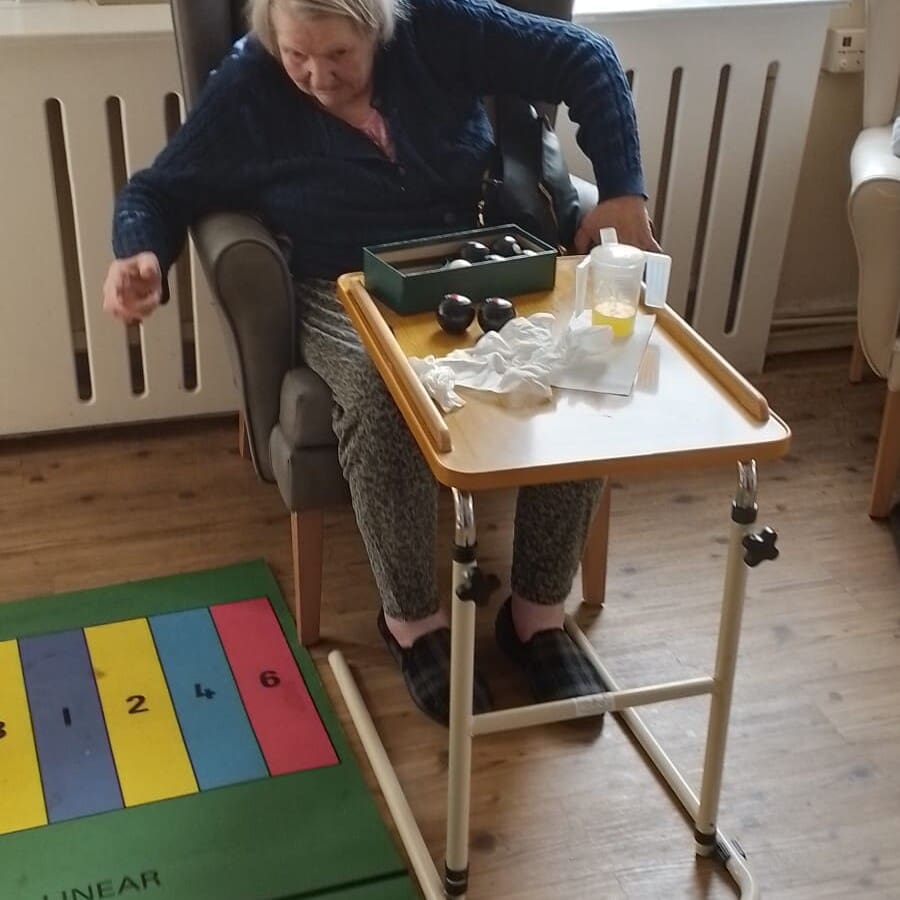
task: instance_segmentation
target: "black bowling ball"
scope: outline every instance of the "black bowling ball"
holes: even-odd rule
[[[514,236],[510,235],[504,235],[493,242],[491,248],[492,252],[506,258],[521,255],[523,251],[520,245]]]
[[[475,240],[464,243],[459,251],[459,258],[474,264],[484,261],[490,252],[489,248],[484,244]]]
[[[456,292],[444,295],[436,311],[437,320],[441,328],[446,332],[452,334],[463,334],[475,318],[475,306],[469,298]]]
[[[501,297],[488,297],[479,305],[477,315],[478,323],[483,332],[498,331],[509,321],[516,316],[515,308],[509,300]]]

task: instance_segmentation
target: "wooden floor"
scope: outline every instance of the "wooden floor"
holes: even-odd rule
[[[900,898],[900,562],[889,530],[866,516],[870,475],[884,391],[883,382],[846,383],[847,354],[828,353],[775,360],[758,383],[795,431],[794,450],[786,460],[761,469],[760,521],[779,531],[782,558],[751,571],[720,822],[744,846],[767,898]],[[265,556],[287,594],[290,586],[288,519],[273,488],[256,482],[249,464],[237,457],[235,424],[232,420],[159,426],[0,443],[0,601],[202,568]],[[576,900],[730,898],[737,894],[715,864],[695,864],[688,824],[613,719],[600,736],[589,722],[479,739],[474,766],[471,900]],[[583,622],[608,664],[625,685],[710,672],[734,474],[726,471],[615,485],[607,604],[600,616]],[[360,749],[325,660],[327,649],[340,645],[363,680],[376,720],[436,857],[440,860],[446,767],[445,732],[414,711],[374,627],[377,594],[348,508],[327,516],[324,641],[314,655],[335,707]],[[646,711],[678,763],[695,777],[699,770],[706,700],[672,702]],[[477,497],[481,563],[505,578],[510,556],[512,494]],[[494,605],[480,614],[479,655],[502,703],[523,700],[520,685],[489,639]],[[451,516],[445,502],[438,572],[447,584]]]

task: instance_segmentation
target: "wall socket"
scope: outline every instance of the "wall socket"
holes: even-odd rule
[[[833,73],[851,73],[863,71],[865,55],[865,28],[828,28],[821,69]]]

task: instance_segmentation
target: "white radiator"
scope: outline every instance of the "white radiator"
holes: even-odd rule
[[[762,369],[825,36],[833,0],[585,0],[576,0],[576,21],[611,38],[632,81],[650,207],[665,251],[674,257],[669,302],[738,369],[751,374]],[[593,181],[592,168],[575,144],[574,128],[563,114],[556,125],[572,171]]]
[[[147,326],[127,329],[101,311],[101,289],[111,257],[111,215],[116,187],[128,173],[150,163],[179,117],[178,74],[168,6],[99,7],[78,0],[0,8],[0,301],[0,434],[19,434],[207,414],[236,409],[237,400],[221,330],[197,264],[173,274],[170,307],[152,317]]]
[[[178,118],[178,76],[168,8],[163,5],[97,7],[85,0],[0,6],[0,436],[207,414],[235,409],[237,401],[221,330],[196,263],[172,276],[172,307],[153,317],[147,327],[126,329],[102,313],[99,296],[110,258],[109,233],[115,187],[128,173],[150,162]],[[670,301],[740,369],[761,369],[828,14],[836,0],[720,0],[731,8],[708,9],[708,0],[593,0],[605,12],[596,15],[584,1],[575,10],[580,21],[613,37],[625,67],[632,71],[651,208],[660,225],[663,245],[675,258]],[[574,171],[590,178],[590,169],[575,147],[572,129],[563,113],[558,126]],[[637,14],[636,7],[668,7]]]

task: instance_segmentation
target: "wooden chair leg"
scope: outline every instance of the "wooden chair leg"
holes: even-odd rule
[[[294,612],[299,640],[303,646],[310,646],[318,641],[320,632],[323,552],[323,535],[324,515],[322,510],[291,512],[292,553],[294,584]]]
[[[242,413],[238,413],[238,449],[239,455],[242,459],[246,459],[248,455],[247,440],[247,433],[245,421]]]
[[[869,515],[874,518],[886,518],[890,512],[892,496],[900,469],[900,391],[888,391],[885,404],[874,470],[871,500]]]
[[[607,569],[608,543],[611,498],[609,479],[605,479],[598,506],[590,527],[582,558],[582,589],[584,601],[588,606],[599,607],[604,604]]]
[[[864,374],[868,366],[866,359],[863,353],[860,340],[857,333],[855,339],[850,362],[849,371],[849,382],[855,384],[861,382]]]

